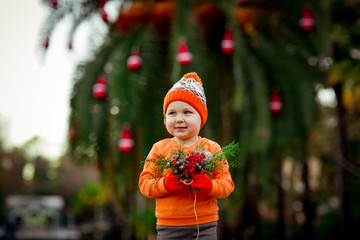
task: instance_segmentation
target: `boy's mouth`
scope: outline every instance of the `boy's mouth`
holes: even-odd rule
[[[176,130],[184,130],[188,127],[175,127]]]

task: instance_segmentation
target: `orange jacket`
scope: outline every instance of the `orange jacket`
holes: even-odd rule
[[[228,164],[222,166],[221,170],[216,172],[212,178],[212,191],[207,195],[197,191],[195,197],[194,189],[186,188],[185,190],[169,193],[164,186],[164,177],[155,179],[151,177],[154,167],[154,163],[150,162],[146,162],[139,178],[139,187],[142,194],[149,198],[156,198],[156,209],[155,214],[157,218],[157,224],[165,226],[179,226],[194,225],[217,221],[219,209],[215,198],[224,198],[230,195],[234,189],[234,184],[231,178]],[[160,141],[154,144],[147,158],[148,159],[154,158],[156,154],[163,154],[168,158],[173,150],[182,147],[175,142],[173,138]],[[204,150],[213,153],[217,152],[222,149],[216,142],[203,138],[199,137],[198,142],[191,146],[182,148],[186,151],[194,150],[201,143],[205,141]],[[196,197],[195,206],[198,222],[196,220],[194,208],[194,202]],[[169,170],[163,172],[163,176],[168,175]]]

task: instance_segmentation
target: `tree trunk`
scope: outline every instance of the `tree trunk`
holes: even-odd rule
[[[280,160],[276,160],[277,164],[277,177],[276,181],[277,199],[277,213],[276,232],[276,239],[281,240],[285,240],[285,232],[284,213],[284,192],[282,186],[282,171],[281,162]]]
[[[247,209],[248,213],[249,221],[244,233],[244,239],[249,240],[260,240],[261,238],[260,229],[259,224],[260,226],[260,218],[258,208],[259,199],[258,192],[258,180],[256,166],[255,167],[252,163],[251,170],[249,176],[249,190],[247,202],[247,207],[246,205],[244,206],[249,208]],[[252,161],[253,163],[256,161]]]
[[[304,186],[303,201],[303,205],[305,218],[305,222],[303,226],[303,239],[312,240],[313,238],[313,220],[314,216],[313,211],[313,205],[311,201],[311,191],[309,183],[309,170],[307,161],[307,157],[304,157],[302,164],[302,179]]]
[[[220,95],[221,107],[220,111],[221,115],[221,122],[220,143],[224,145],[229,144],[233,140],[235,136],[234,132],[235,126],[234,117],[234,113],[232,108],[232,104],[234,100],[234,80],[231,74],[224,74],[227,73],[232,72],[232,65],[230,59],[225,59],[227,64],[222,67],[227,70],[222,74],[223,77],[221,82],[222,86],[220,89]]]
[[[340,224],[340,228],[339,239],[349,239],[349,231],[348,227],[350,222],[349,206],[348,202],[347,189],[348,185],[346,172],[344,168],[347,165],[346,161],[347,157],[347,148],[346,150],[347,142],[346,126],[345,117],[345,109],[343,105],[342,98],[342,85],[339,81],[334,87],[337,102],[336,111],[337,120],[336,135],[336,141],[337,149],[335,158],[336,164],[336,177],[337,185],[336,183],[337,190],[337,194],[340,201],[339,210]]]
[[[248,187],[246,190],[246,196],[243,204],[239,209],[237,224],[234,235],[235,235],[235,239],[244,240],[261,240],[260,226],[259,228],[260,222],[260,216],[258,210],[259,197],[258,194],[258,184],[256,172],[255,167],[252,163],[255,159],[251,159],[249,164],[251,165],[249,168],[249,172],[247,177],[248,181]]]

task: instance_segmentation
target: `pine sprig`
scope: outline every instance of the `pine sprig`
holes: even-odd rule
[[[167,168],[167,166],[168,158],[167,158],[162,154],[155,154],[155,157],[150,159],[147,159],[141,162],[141,165],[147,164],[154,163],[155,166],[154,171],[152,175],[153,175],[152,177],[156,179],[162,176],[163,171]]]
[[[228,145],[222,148],[222,151],[226,159],[231,167],[237,167],[240,160],[238,157],[237,159],[237,157],[240,152],[240,148],[238,143],[235,143],[235,140]]]
[[[199,144],[194,151],[187,152],[182,148],[174,149],[172,152],[170,157],[166,158],[163,154],[158,154],[154,156],[156,157],[140,162],[143,164],[148,164],[153,163],[155,167],[151,177],[155,179],[162,177],[163,171],[166,169],[171,169],[175,175],[178,175],[180,180],[191,180],[193,176],[197,173],[202,172],[210,177],[212,177],[215,171],[219,171],[223,165],[230,164],[228,165],[232,167],[236,167],[240,159],[236,158],[240,151],[238,143],[232,142],[217,152],[213,154],[204,150],[204,143]]]

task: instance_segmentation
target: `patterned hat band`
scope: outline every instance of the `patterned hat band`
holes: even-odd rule
[[[174,85],[168,92],[168,94],[173,91],[182,90],[188,91],[192,93],[200,99],[205,106],[206,107],[207,107],[205,94],[204,91],[202,84],[198,82],[193,78],[185,78],[183,77],[176,83]]]
[[[202,121],[201,126],[202,127],[206,121],[207,117],[207,108],[206,99],[202,83],[200,79],[196,73],[188,73],[183,76],[179,81],[175,83],[171,89],[169,90],[164,99],[164,107],[163,105],[164,114],[165,116],[168,105],[174,101],[183,101],[189,104],[196,109],[196,110],[200,115]]]

